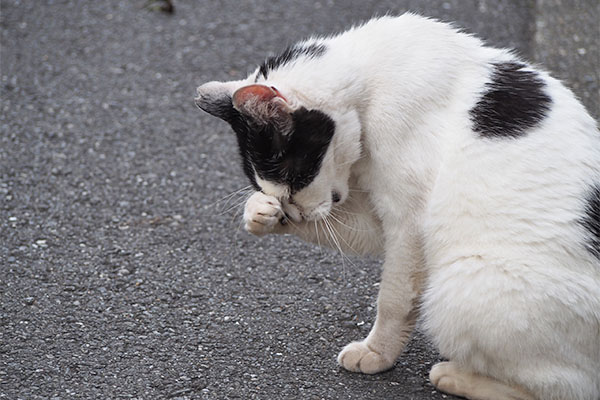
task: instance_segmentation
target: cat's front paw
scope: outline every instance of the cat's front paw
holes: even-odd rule
[[[252,234],[259,236],[272,232],[284,216],[281,204],[277,198],[266,195],[260,192],[256,192],[246,201],[243,217],[246,231]]]
[[[359,372],[367,374],[373,374],[387,370],[393,367],[395,360],[388,359],[382,354],[369,347],[364,341],[360,342],[353,342],[347,345],[338,355],[338,363],[347,370],[354,372]]]

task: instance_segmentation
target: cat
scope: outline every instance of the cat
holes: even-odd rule
[[[445,360],[430,370],[430,381],[441,391],[471,399],[600,400],[600,133],[595,121],[564,84],[506,50],[488,47],[478,39],[441,22],[413,14],[379,17],[336,36],[305,40],[268,59],[244,80],[206,83],[197,89],[196,104],[203,110],[228,122],[236,133],[243,169],[255,189],[244,207],[245,229],[252,234],[293,233],[308,241],[336,247],[348,253],[381,255],[384,259],[375,322],[367,338],[347,345],[338,356],[338,362],[346,370],[372,374],[392,368],[412,333],[417,317]]]

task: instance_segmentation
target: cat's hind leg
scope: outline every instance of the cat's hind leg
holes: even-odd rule
[[[446,393],[463,397],[472,400],[535,400],[535,398],[529,394],[523,389],[516,386],[512,386],[499,381],[464,369],[454,362],[442,362],[433,366],[430,372],[430,382],[439,390]]]

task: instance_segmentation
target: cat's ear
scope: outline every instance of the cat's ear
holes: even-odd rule
[[[231,122],[236,112],[233,106],[232,101],[233,92],[240,86],[240,82],[215,82],[217,81],[204,84],[197,88],[197,96],[195,99],[195,103],[198,107],[212,115],[222,119],[227,122]]]
[[[258,84],[253,84],[236,90],[233,94],[232,101],[234,108],[243,114],[252,117],[256,122],[263,123],[283,123],[291,120],[291,116],[292,110],[287,100],[275,87]]]

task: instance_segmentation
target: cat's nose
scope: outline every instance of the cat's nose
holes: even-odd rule
[[[332,202],[334,203],[338,203],[341,199],[341,197],[339,193],[335,191],[333,191],[332,194]]]

